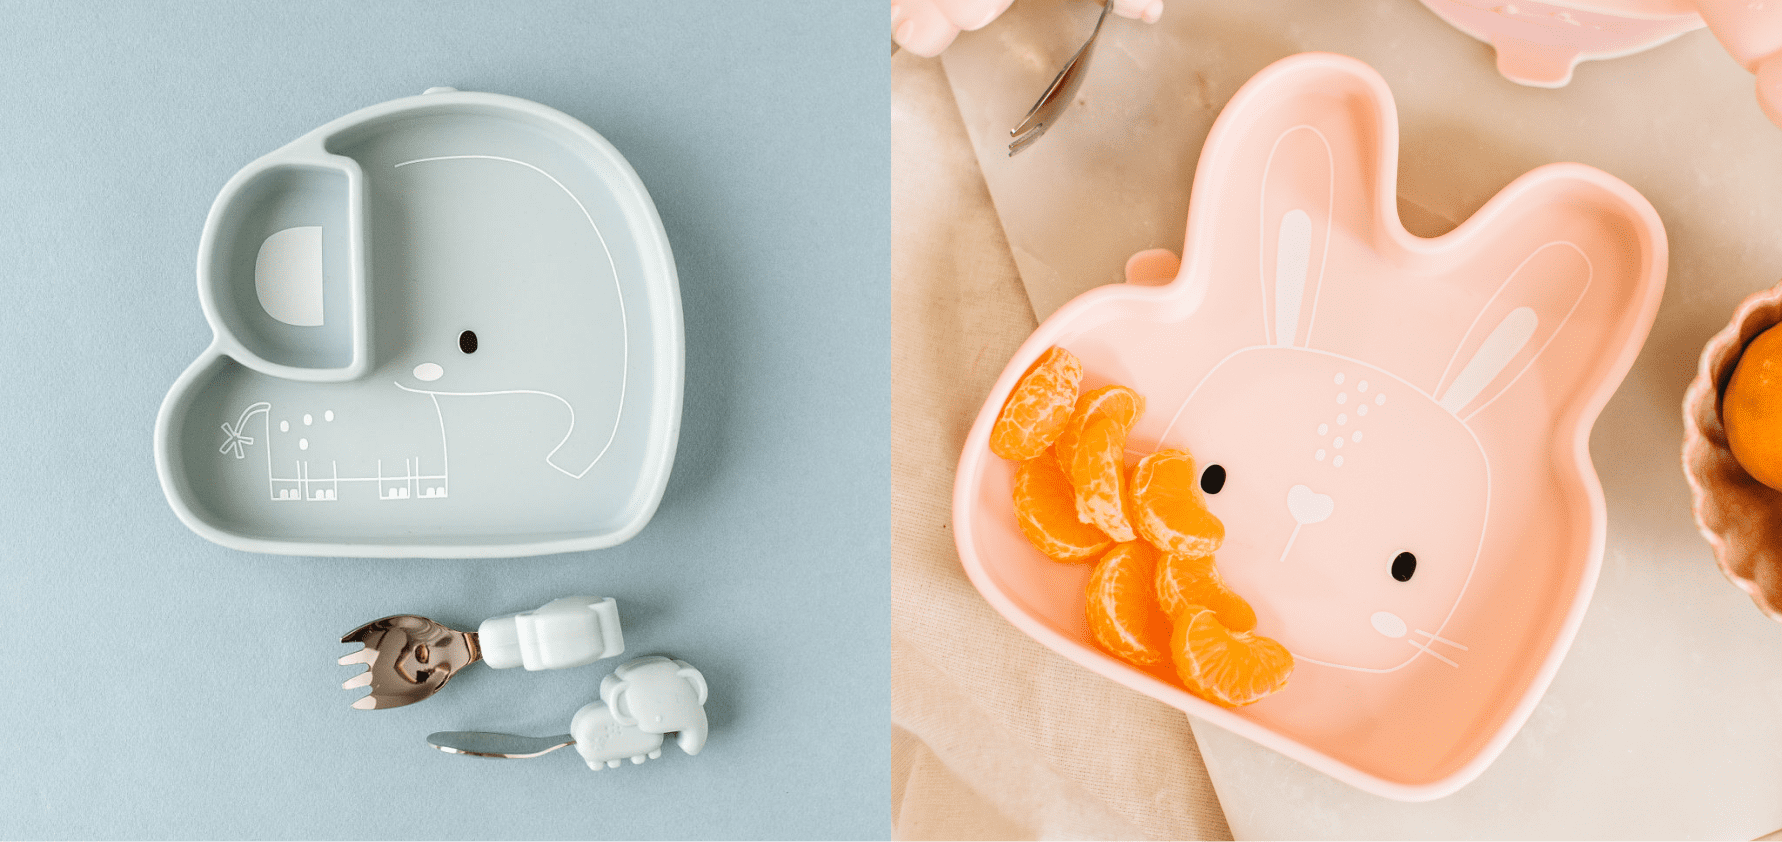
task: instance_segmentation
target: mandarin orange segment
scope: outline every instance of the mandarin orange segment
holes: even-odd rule
[[[1067,562],[1089,561],[1114,543],[1109,537],[1095,526],[1083,523],[1077,517],[1075,491],[1051,452],[1047,451],[1022,463],[1015,476],[1013,496],[1015,513],[1021,530],[1035,547],[1051,559]]]
[[[1092,573],[1086,588],[1088,625],[1096,642],[1103,650],[1128,663],[1143,667],[1162,663],[1169,657],[1170,621],[1158,605],[1151,591],[1157,552],[1144,542],[1119,543],[1103,557]]]
[[[1208,511],[1199,495],[1195,463],[1189,453],[1179,450],[1159,450],[1141,459],[1131,475],[1130,510],[1131,523],[1138,534],[1162,550],[1193,555],[1210,555],[1221,545],[1224,535],[1223,523]]]
[[[1040,455],[1059,437],[1075,405],[1082,376],[1081,363],[1075,356],[1060,347],[1052,346],[1045,351],[1019,379],[993,425],[990,436],[990,448],[997,456],[1014,461],[1024,461]]]
[[[1170,641],[1170,653],[1178,674],[1192,694],[1222,706],[1233,707],[1251,704],[1278,690],[1286,684],[1293,670],[1294,660],[1290,652],[1275,640],[1248,632],[1232,631],[1219,622],[1213,609],[1202,606],[1194,606],[1176,618]]]
[[[1257,619],[1254,611],[1247,601],[1227,587],[1218,573],[1214,559],[1211,555],[1194,555],[1170,552],[1162,554],[1156,566],[1155,590],[1159,604],[1166,614],[1175,617],[1195,606],[1211,607],[1222,625],[1235,632],[1250,632],[1256,627]]]
[[[1084,431],[1076,449],[1068,474],[1075,489],[1077,518],[1083,522],[1092,524],[1117,542],[1133,542],[1137,537],[1126,511],[1125,488],[1125,451],[1126,429],[1111,418],[1101,417],[1092,420]]]
[[[1091,418],[1104,416],[1115,419],[1128,432],[1144,410],[1145,402],[1143,397],[1128,387],[1115,384],[1093,390],[1080,397],[1054,447],[1060,463],[1069,472],[1079,437]]]

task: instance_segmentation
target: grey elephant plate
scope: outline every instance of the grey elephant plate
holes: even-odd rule
[[[162,487],[178,518],[205,538],[241,550],[305,555],[467,557],[528,555],[608,547],[635,536],[658,507],[675,453],[682,399],[684,351],[677,276],[666,235],[646,190],[628,163],[599,134],[560,112],[513,97],[438,89],[351,113],[248,165],[224,186],[204,224],[197,266],[199,300],[216,338],[170,389],[156,421],[155,454]]]

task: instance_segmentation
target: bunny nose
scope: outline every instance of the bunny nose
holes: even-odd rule
[[[1306,485],[1295,485],[1290,489],[1287,500],[1287,507],[1300,526],[1322,522],[1331,516],[1334,508],[1334,501],[1330,496],[1316,493]]]

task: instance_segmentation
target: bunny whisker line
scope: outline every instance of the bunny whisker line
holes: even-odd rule
[[[1464,651],[1471,651],[1464,645],[1459,643],[1421,629],[1416,629],[1415,633],[1427,636],[1434,642],[1444,643]]]
[[[1458,668],[1458,663],[1436,652],[1424,644],[1409,638],[1405,638],[1408,643],[1422,652],[1453,667]]]

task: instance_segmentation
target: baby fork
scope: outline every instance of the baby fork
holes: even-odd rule
[[[1020,123],[1009,132],[1012,138],[1008,153],[1010,157],[1025,149],[1043,135],[1069,105],[1081,85],[1088,66],[1094,44],[1104,21],[1116,0],[1107,0],[1090,35],[1070,60],[1061,70]]]
[[[354,701],[353,708],[365,710],[399,707],[420,701],[439,691],[457,672],[480,659],[497,669],[521,666],[528,670],[556,669],[580,666],[623,653],[624,644],[615,600],[580,596],[557,599],[537,609],[484,620],[476,632],[459,632],[425,617],[400,614],[372,621],[342,636],[341,643],[364,643],[363,648],[339,659],[340,665],[365,664],[370,668],[342,683],[343,690],[371,686],[371,693]]]

